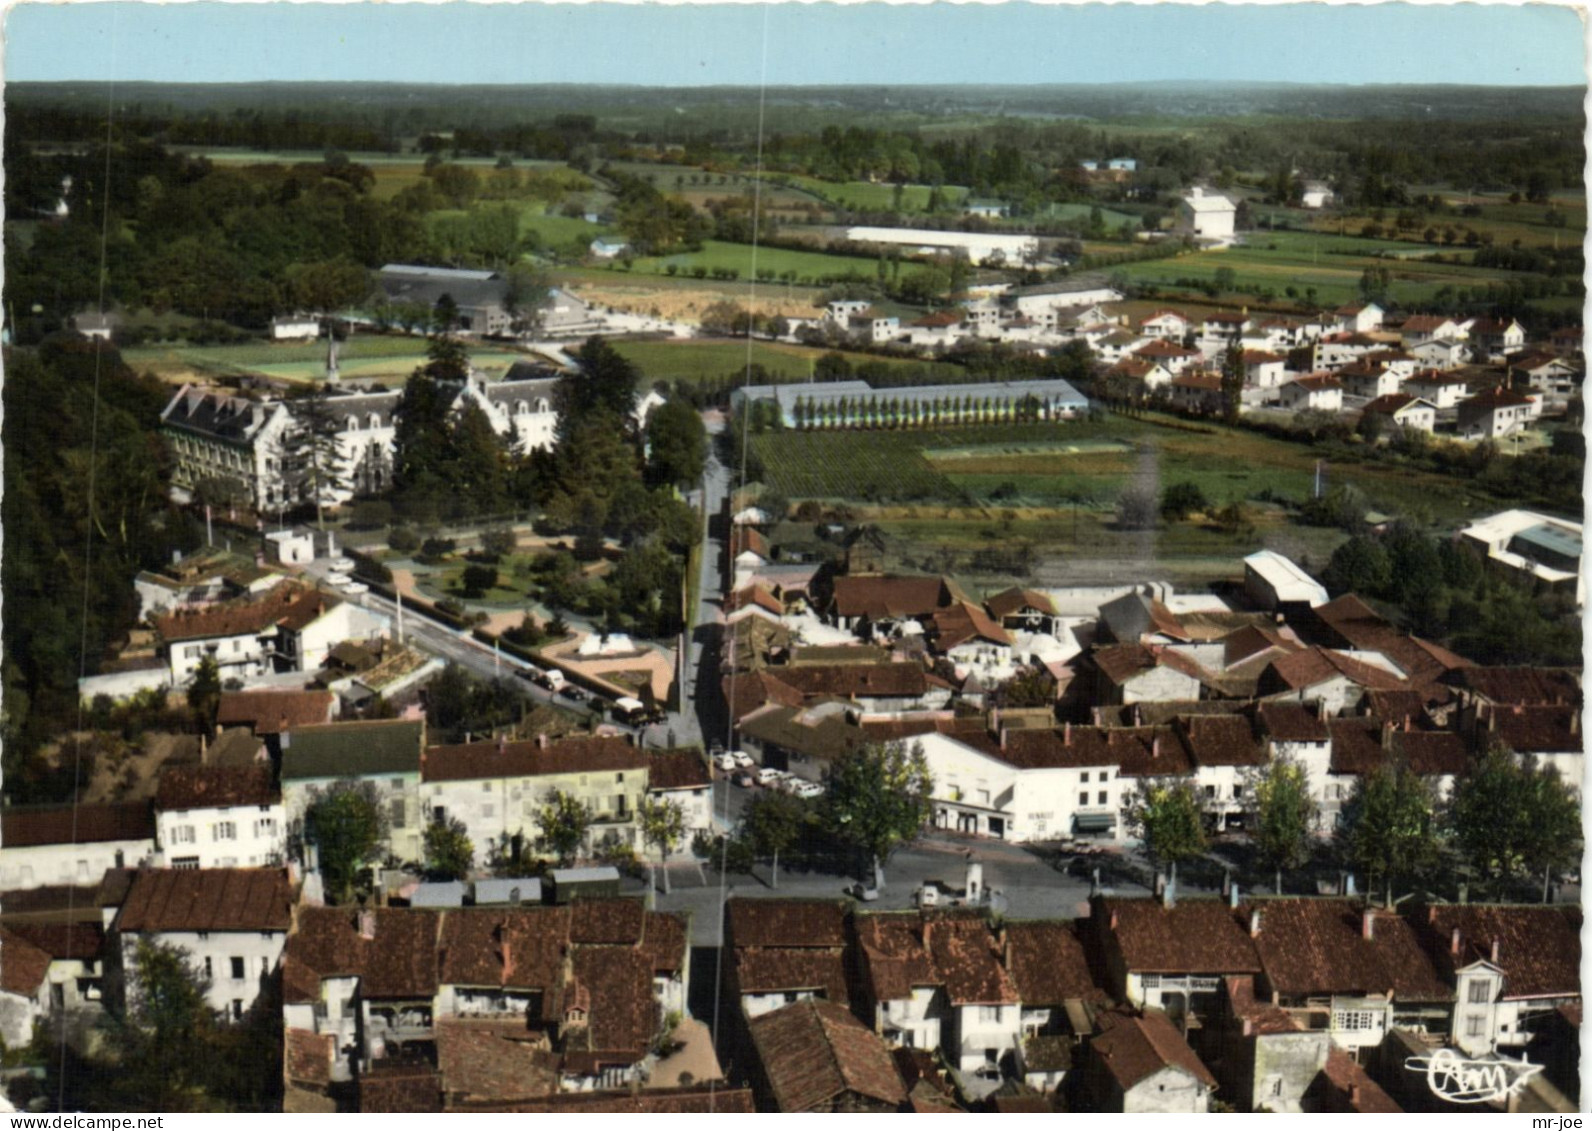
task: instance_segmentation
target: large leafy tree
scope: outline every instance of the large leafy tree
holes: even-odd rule
[[[580,800],[565,791],[554,789],[547,794],[538,817],[542,845],[554,854],[561,864],[566,866],[573,862],[582,848],[591,820],[591,813]]]
[[[292,400],[289,405],[291,421],[283,437],[281,454],[282,474],[291,497],[311,499],[315,505],[318,526],[324,530],[324,507],[335,502],[339,492],[349,489],[341,432],[342,426],[330,401],[325,384],[317,384],[308,392]]]
[[[685,831],[685,817],[683,808],[677,801],[648,797],[641,802],[636,812],[643,839],[658,850],[662,860],[662,880],[664,894],[670,893],[669,858],[679,846]]]
[[[1240,417],[1242,401],[1242,392],[1245,382],[1245,369],[1242,345],[1236,341],[1223,353],[1220,386],[1224,418],[1230,422],[1236,422]]]
[[[187,689],[187,702],[196,725],[202,733],[210,734],[214,724],[222,690],[219,669],[214,656],[206,655],[201,660]]]
[[[777,888],[779,855],[795,846],[800,838],[809,816],[809,806],[793,794],[773,791],[759,792],[745,811],[742,820],[742,834],[757,855],[769,855],[772,859],[771,887]]]
[[[170,561],[172,549],[190,550],[198,544],[198,530],[168,502],[169,460],[158,436],[159,414],[171,391],[131,373],[114,349],[79,339],[49,339],[36,350],[10,348],[5,357],[3,426],[4,493],[0,503],[0,573],[7,596],[27,595],[27,614],[0,617],[4,684],[3,747],[6,791],[14,800],[61,801],[71,789],[33,756],[39,746],[73,721],[78,705],[77,679],[85,670],[92,675],[109,642],[125,634],[138,619],[138,606],[129,579],[140,570]]]
[[[424,834],[424,849],[427,872],[434,877],[446,880],[461,880],[467,878],[474,865],[474,847],[464,823],[455,816],[444,820],[433,820],[427,827]]]
[[[346,780],[314,791],[305,815],[305,837],[317,846],[320,868],[329,897],[339,902],[351,901],[360,870],[379,859],[387,834],[387,822],[374,783]]]
[[[1308,777],[1303,765],[1295,760],[1279,756],[1253,776],[1247,793],[1250,798],[1251,834],[1261,861],[1276,873],[1276,891],[1282,895],[1282,872],[1298,869],[1309,861],[1318,806],[1310,794]]]
[[[131,969],[127,971],[127,1012],[111,1017],[110,1034],[118,1063],[112,1090],[124,1111],[209,1111],[216,1106],[204,1089],[204,1074],[216,1036],[215,1016],[207,1001],[209,980],[191,962],[187,951],[141,938],[133,951]]]
[[[1443,816],[1460,856],[1479,878],[1493,885],[1499,897],[1506,897],[1509,881],[1565,867],[1580,857],[1581,847],[1579,804],[1554,767],[1523,760],[1504,749],[1494,748],[1459,782]]]
[[[1382,765],[1358,780],[1341,813],[1340,836],[1350,861],[1364,872],[1372,883],[1380,883],[1385,889],[1387,906],[1392,907],[1394,883],[1424,876],[1437,865],[1440,850],[1432,789],[1406,765]]]
[[[876,885],[884,884],[883,867],[896,849],[916,838],[931,819],[933,779],[921,744],[868,744],[845,753],[833,763],[822,810],[824,824],[831,835],[859,850],[870,862]]]
[[[593,336],[587,340],[575,356],[579,371],[561,378],[555,390],[559,419],[559,436],[561,441],[570,436],[575,428],[597,415],[606,416],[628,433],[631,428],[641,375],[638,369],[609,342],[601,337]]]
[[[687,487],[700,481],[705,467],[707,451],[707,437],[701,416],[683,399],[678,397],[659,406],[650,414],[646,427],[648,454],[646,473],[649,481],[657,485]]]
[[[1199,857],[1206,851],[1207,842],[1201,805],[1192,779],[1187,777],[1150,778],[1142,783],[1128,799],[1126,809],[1126,824],[1130,833],[1141,840],[1150,859],[1158,866],[1165,865],[1171,868],[1173,877],[1178,863]]]

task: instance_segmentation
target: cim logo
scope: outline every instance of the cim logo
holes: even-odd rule
[[[1492,1060],[1468,1060],[1451,1048],[1441,1048],[1429,1057],[1411,1057],[1406,1059],[1405,1066],[1408,1071],[1425,1073],[1429,1087],[1434,1095],[1456,1104],[1478,1104],[1504,1100],[1521,1090],[1533,1076],[1541,1071],[1541,1066],[1524,1061]]]

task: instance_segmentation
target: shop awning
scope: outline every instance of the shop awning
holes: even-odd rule
[[[1111,831],[1114,827],[1116,819],[1114,814],[1106,813],[1086,813],[1074,815],[1074,831],[1085,833],[1094,833]]]

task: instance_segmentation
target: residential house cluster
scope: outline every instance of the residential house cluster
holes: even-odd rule
[[[1544,344],[1529,349],[1522,324],[1512,319],[1458,319],[1432,315],[1391,316],[1375,303],[1353,303],[1308,319],[1252,316],[1247,310],[1216,312],[1197,322],[1172,309],[1156,311],[1132,330],[1118,329],[1088,341],[1118,395],[1140,398],[1158,397],[1190,413],[1218,413],[1227,409],[1222,377],[1234,348],[1240,351],[1243,375],[1239,412],[1268,407],[1379,418],[1386,434],[1396,429],[1432,433],[1442,426],[1463,439],[1496,439],[1528,427],[1544,414],[1562,413],[1584,377],[1578,334],[1566,338],[1560,354]]]
[[[1518,669],[1481,667],[1435,643],[1400,630],[1352,593],[1329,601],[1325,589],[1290,560],[1269,550],[1249,556],[1241,608],[1212,597],[1181,599],[1157,585],[1119,591],[1082,616],[1060,614],[1062,601],[1079,603],[1084,594],[1013,589],[976,603],[948,579],[851,571],[876,564],[860,536],[834,566],[799,565],[800,598],[791,599],[776,544],[761,540],[731,563],[734,592],[720,667],[738,743],[763,763],[820,782],[835,759],[868,743],[910,742],[923,752],[933,779],[933,824],[940,829],[1019,842],[1074,836],[1124,837],[1120,813],[1144,778],[1187,777],[1202,799],[1207,822],[1216,831],[1242,826],[1251,808],[1255,777],[1278,757],[1300,763],[1319,811],[1318,832],[1330,835],[1358,780],[1385,765],[1406,764],[1446,797],[1480,754],[1496,743],[1556,768],[1574,789],[1582,779],[1579,673],[1522,679]],[[1054,691],[1040,701],[1011,702],[1004,688],[1016,678]]]
[[[878,914],[832,901],[731,898],[725,915],[725,995],[736,1007],[727,1031],[752,1060],[747,1070],[760,1110],[824,1112],[999,1110],[1070,1111],[1206,1112],[1216,1100],[1237,1111],[1328,1112],[1405,1110],[1389,1091],[1406,1092],[1404,1064],[1386,1050],[1450,1048],[1473,1057],[1543,1056],[1562,1011],[1579,1009],[1580,910],[1545,906],[1435,905],[1387,911],[1350,898],[1243,897],[1235,887],[1225,899],[1093,897],[1082,919],[998,920],[971,905]],[[968,889],[978,885],[977,865],[969,866]]]
[[[609,1092],[635,1093],[652,1079],[686,1010],[689,973],[689,922],[682,916],[646,911],[640,900],[598,897],[561,905],[536,905],[531,901],[444,909],[299,907],[284,949],[282,967],[286,1084],[289,1110],[520,1111],[562,1095]],[[391,1107],[391,1092],[402,1078],[403,1107]]]

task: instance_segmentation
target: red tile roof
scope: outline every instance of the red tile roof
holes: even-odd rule
[[[1455,971],[1477,962],[1493,962],[1493,948],[1497,950],[1496,964],[1504,973],[1504,1000],[1544,997],[1572,997],[1581,995],[1580,976],[1582,911],[1578,908],[1561,906],[1472,904],[1429,907],[1425,924],[1416,923],[1424,943],[1443,974],[1451,978]],[[1458,955],[1453,952],[1453,931],[1459,931]]]
[[[330,1072],[335,1049],[335,1037],[331,1034],[317,1034],[309,1030],[289,1028],[285,1031],[284,1048],[286,1078],[296,1083],[324,1087],[330,1083]]]
[[[109,804],[78,804],[75,811],[71,804],[21,808],[9,807],[0,812],[0,844],[12,849],[49,845],[153,840],[156,830],[152,812],[147,801]]]
[[[1266,899],[1241,910],[1259,916],[1259,932],[1252,937],[1271,991],[1286,997],[1383,994],[1391,991],[1398,1001],[1445,1001],[1453,994],[1421,947],[1410,925],[1396,914],[1367,909],[1354,900],[1306,899]],[[1363,915],[1371,915],[1372,931],[1369,940],[1363,936]]]
[[[360,931],[361,912],[352,909],[305,907],[299,910],[297,927],[288,938],[283,958],[284,1000],[291,1002],[320,1001],[320,981],[329,977],[354,976],[361,978],[360,993],[366,999],[430,998],[436,994],[440,912],[427,909],[376,908],[365,911],[372,938],[364,938]]]
[[[1205,899],[1182,900],[1170,909],[1154,899],[1105,899],[1098,902],[1096,909],[1121,951],[1128,970],[1137,973],[1199,974],[1216,975],[1260,972],[1261,966],[1251,939],[1224,901]]]
[[[634,946],[640,943],[646,926],[646,910],[641,900],[630,898],[579,899],[571,905],[569,932],[569,942],[579,944],[594,944]]]
[[[844,955],[839,949],[751,947],[736,949],[732,959],[735,982],[742,994],[809,991],[838,1004],[848,1004],[849,996]]]
[[[978,606],[970,603],[960,603],[952,607],[935,613],[932,618],[936,649],[942,653],[970,640],[980,640],[997,644],[1008,645],[1012,642],[1006,631]]]
[[[414,1114],[439,1113],[443,1110],[440,1077],[428,1061],[396,1061],[388,1059],[374,1061],[370,1069],[358,1075],[359,1105],[361,1113]]]
[[[1361,1113],[1393,1114],[1405,1111],[1366,1072],[1351,1054],[1331,1043],[1321,1075],[1336,1095],[1343,1110]]]
[[[1100,1059],[1124,1093],[1160,1070],[1170,1067],[1181,1069],[1212,1090],[1218,1085],[1214,1077],[1162,1012],[1152,1009],[1139,1018],[1112,1013],[1102,1014],[1101,1021],[1107,1028],[1091,1041],[1091,1053]]]
[[[1225,715],[1189,715],[1177,717],[1174,724],[1193,762],[1198,766],[1262,766],[1267,760],[1265,748],[1256,740],[1250,718],[1241,714]]]
[[[161,811],[272,805],[280,802],[281,796],[268,765],[244,766],[172,766],[161,771],[156,798],[156,808]]]
[[[516,908],[468,908],[449,911],[444,917],[440,935],[439,984],[538,990],[543,993],[542,1021],[557,1017],[558,1000],[564,983],[562,962],[569,935],[570,907],[520,907]]]
[[[259,735],[273,734],[298,727],[329,722],[336,697],[332,692],[321,690],[295,690],[291,691],[266,691],[222,692],[217,714],[217,724],[222,727],[246,726]]]
[[[843,947],[847,942],[845,928],[846,906],[842,901],[790,899],[769,900],[734,897],[727,902],[727,944],[736,947]]]
[[[1005,924],[1007,965],[1024,1007],[1056,1006],[1073,999],[1101,1002],[1107,999],[1105,992],[1094,983],[1077,920],[1049,920],[1045,921],[1009,921]]]
[[[1380,723],[1360,718],[1328,719],[1332,741],[1329,772],[1342,774],[1369,775],[1387,762],[1387,753],[1382,744],[1382,732]]]
[[[1049,615],[1056,615],[1057,611],[1053,602],[1048,595],[1038,590],[1019,588],[1011,588],[996,594],[985,601],[986,607],[993,616],[1000,618],[1015,615],[1025,608],[1031,608]]]
[[[873,620],[926,616],[951,604],[953,598],[942,578],[933,577],[863,576],[840,576],[833,580],[833,609],[837,615],[848,618],[861,616]]]
[[[1578,752],[1584,750],[1584,740],[1580,730],[1580,706],[1571,704],[1555,705],[1509,706],[1489,709],[1482,721],[1494,733],[1496,740],[1515,752],[1536,754]]]
[[[755,1103],[750,1089],[703,1084],[695,1084],[685,1088],[649,1089],[638,1092],[612,1092],[566,1093],[504,1104],[471,1104],[450,1106],[451,1111],[565,1114],[756,1114]]]
[[[41,950],[55,960],[84,961],[97,961],[100,957],[104,940],[104,931],[100,922],[86,921],[73,923],[25,921],[8,923],[12,934]]]
[[[288,931],[294,899],[285,870],[258,868],[222,868],[199,870],[150,870],[137,873],[117,921],[117,928],[124,932],[261,931]]]
[[[892,1108],[906,1102],[906,1092],[884,1042],[841,1006],[809,999],[763,1015],[749,1022],[749,1033],[779,1112],[826,1111],[836,1100],[851,1094]]]
[[[588,1022],[589,1051],[606,1059],[617,1057],[633,1064],[644,1057],[660,1027],[661,1009],[653,995],[653,968],[648,956],[641,951],[624,946],[578,946],[573,950],[572,971],[577,993],[583,988],[590,993],[591,1006]]]
[[[1482,701],[1500,704],[1523,704],[1580,703],[1582,696],[1578,673],[1563,669],[1528,667],[1495,667],[1474,666],[1451,672],[1443,681],[1461,690],[1469,692]]]
[[[0,991],[31,999],[37,998],[46,978],[52,959],[48,953],[24,939],[7,927],[0,926]]]
[[[1533,403],[1533,398],[1523,393],[1501,386],[1492,386],[1461,402],[1459,406],[1462,412],[1491,411],[1499,408],[1518,407]]]
[[[539,1034],[528,1033],[523,1019],[516,1023],[440,1017],[434,1026],[439,1075],[450,1109],[457,1104],[475,1102],[501,1104],[547,1097],[558,1090],[557,1057],[538,1045]]]
[[[650,764],[650,756],[625,737],[579,736],[545,741],[540,737],[533,741],[510,742],[487,740],[464,744],[431,746],[425,750],[421,764],[422,780],[426,782],[477,780],[591,772],[611,772],[646,769]]]
[[[705,789],[711,786],[711,772],[700,749],[679,749],[652,752],[648,779],[650,791],[671,790]]]
[[[800,695],[798,702],[784,705],[798,706],[809,699],[824,696],[841,698],[920,697],[929,689],[928,672],[920,662],[891,662],[872,665],[842,664],[790,666],[766,669],[759,674],[784,685]]]
[[[1366,404],[1362,411],[1368,414],[1394,416],[1407,409],[1420,403],[1419,398],[1407,395],[1394,393],[1377,397]]]
[[[278,625],[299,630],[340,603],[340,599],[316,590],[285,583],[258,598],[172,612],[154,617],[152,623],[158,635],[166,642],[261,634]]]
[[[1325,719],[1316,711],[1301,704],[1289,702],[1268,702],[1258,707],[1258,717],[1263,731],[1277,741],[1288,742],[1326,742],[1330,737],[1330,732]]]

